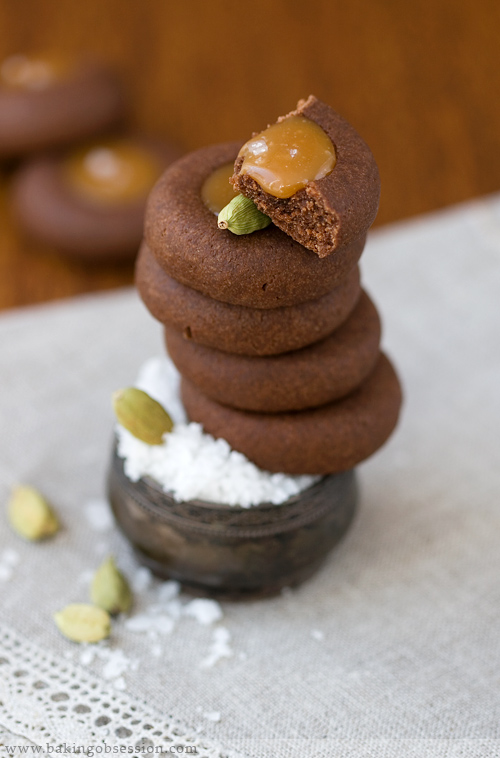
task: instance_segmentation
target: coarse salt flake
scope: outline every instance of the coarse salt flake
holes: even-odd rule
[[[121,676],[127,671],[130,662],[128,658],[121,649],[116,649],[118,650],[109,651],[106,662],[104,666],[102,674],[105,679],[114,679]]]
[[[124,624],[125,628],[130,631],[134,632],[139,633],[147,632],[154,628],[154,617],[148,614],[139,614],[135,616],[126,620]]]
[[[221,713],[217,711],[209,711],[203,713],[203,717],[206,719],[215,723],[220,722],[221,718]]]
[[[86,645],[80,654],[79,659],[80,664],[84,666],[88,666],[94,661],[95,655],[95,651],[90,645]]]
[[[0,564],[0,581],[9,581],[12,577],[13,573],[13,569],[9,566],[8,565]]]
[[[159,603],[166,603],[172,600],[178,596],[180,592],[180,586],[179,582],[175,581],[166,581],[159,585],[157,592],[157,596]]]
[[[195,618],[200,624],[208,626],[220,620],[223,615],[220,604],[214,600],[202,598],[196,598],[185,605],[183,609],[184,615]]]
[[[214,629],[212,637],[212,642],[209,649],[208,655],[201,661],[200,666],[202,669],[211,668],[223,658],[229,658],[233,656],[233,651],[230,645],[231,635],[227,628],[222,626]]]
[[[316,640],[319,641],[323,641],[325,636],[323,631],[317,629],[313,629],[311,632],[311,637]]]
[[[131,580],[132,590],[137,593],[141,593],[149,588],[152,583],[153,578],[150,570],[146,567],[140,566],[135,572]]]
[[[1,559],[1,563],[8,566],[13,567],[19,564],[20,560],[20,556],[18,552],[11,548],[7,548],[2,552]]]
[[[84,514],[91,528],[98,532],[103,532],[107,531],[113,527],[114,521],[110,506],[106,500],[99,498],[95,498],[87,501],[84,507]]]

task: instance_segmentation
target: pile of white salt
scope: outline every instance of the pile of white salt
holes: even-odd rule
[[[203,432],[201,425],[194,423],[188,423],[179,396],[179,374],[168,357],[150,359],[142,367],[135,385],[162,404],[174,421],[173,431],[166,434],[162,445],[149,445],[137,439],[121,426],[117,424],[118,455],[123,459],[125,472],[130,481],[136,481],[142,477],[150,476],[178,501],[200,500],[247,508],[266,502],[279,505],[316,482],[319,477],[307,476],[293,476],[261,470],[241,453],[234,451],[224,439],[217,439]]]

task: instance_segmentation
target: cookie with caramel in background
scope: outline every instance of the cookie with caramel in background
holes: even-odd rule
[[[0,62],[0,159],[16,158],[38,151],[69,144],[95,136],[115,126],[125,115],[125,99],[121,83],[115,73],[105,64],[85,59],[75,60],[49,52],[37,55],[13,55]]]
[[[50,246],[72,258],[89,261],[132,259],[136,254],[142,238],[145,207],[148,194],[165,167],[179,156],[179,150],[164,142],[133,137],[116,137],[95,141],[62,154],[39,156],[24,164],[14,177],[12,188],[12,207],[20,227],[30,238]]]

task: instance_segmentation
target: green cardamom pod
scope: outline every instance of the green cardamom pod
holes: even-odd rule
[[[252,200],[243,195],[239,194],[230,201],[230,203],[223,208],[218,215],[218,227],[221,229],[227,229],[236,235],[248,234],[258,230],[266,228],[271,222],[270,218],[259,210]]]
[[[104,610],[95,606],[88,604],[75,603],[67,606],[60,611],[54,614],[54,620],[60,632],[67,638],[75,642],[82,642],[95,643],[108,637],[111,631],[111,620],[109,614]]]
[[[13,489],[8,505],[8,517],[10,525],[20,535],[26,539],[33,541],[37,541],[55,534],[61,528],[58,519],[53,509],[39,491],[29,485],[19,485]]]
[[[117,421],[135,437],[150,445],[160,445],[163,441],[163,435],[171,431],[173,427],[172,419],[162,406],[145,392],[134,387],[130,387],[114,392],[112,398],[113,406]]]
[[[92,602],[112,615],[128,611],[131,606],[133,597],[130,587],[126,579],[117,567],[113,557],[109,557],[102,564],[96,572],[92,580],[90,594]]]

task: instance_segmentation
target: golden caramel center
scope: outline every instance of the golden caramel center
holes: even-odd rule
[[[3,86],[15,89],[35,90],[42,90],[67,77],[73,68],[69,61],[64,59],[60,56],[51,55],[37,56],[29,56],[18,54],[7,58],[0,64],[0,81]]]
[[[82,149],[68,157],[63,164],[63,170],[66,180],[76,192],[93,201],[116,203],[134,201],[146,196],[161,173],[161,167],[156,157],[144,148],[125,140],[107,142]]]
[[[248,174],[260,185],[265,192],[279,198],[288,198],[304,187],[311,181],[321,179],[331,172],[336,162],[335,147],[325,131],[313,121],[303,116],[291,116],[273,125],[250,140],[243,146],[239,153],[244,159],[240,170],[240,174]]]
[[[201,193],[202,200],[211,212],[218,214],[237,194],[229,180],[234,172],[234,164],[231,162],[221,166],[208,176],[202,186]]]

